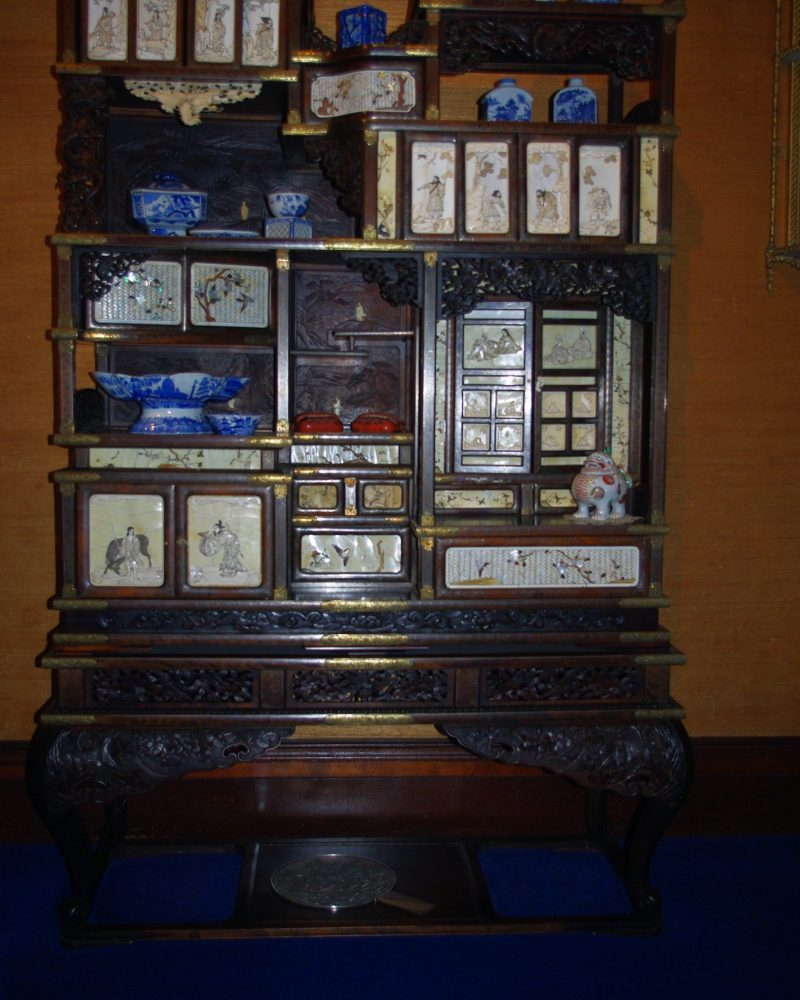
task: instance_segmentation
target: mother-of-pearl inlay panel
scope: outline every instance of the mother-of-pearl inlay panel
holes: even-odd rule
[[[582,588],[635,587],[639,580],[639,549],[633,546],[587,547],[521,546],[480,547],[452,546],[447,549],[445,561],[445,584],[450,589],[472,588],[481,589]]]

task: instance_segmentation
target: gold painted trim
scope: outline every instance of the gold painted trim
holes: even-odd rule
[[[265,69],[259,72],[259,77],[262,81],[269,82],[294,83],[298,83],[300,79],[299,71],[295,70],[278,67]]]
[[[55,65],[55,73],[61,75],[87,75],[98,76],[103,74],[103,67],[98,64],[90,63],[68,62],[70,63],[59,63]]]
[[[373,600],[367,599],[357,600],[332,599],[321,602],[321,608],[325,611],[355,612],[364,611],[404,611],[409,609],[411,603],[401,600]]]
[[[426,251],[423,256],[425,266],[432,268],[436,267],[438,262],[438,251]]]
[[[277,587],[273,589],[273,600],[279,601],[288,600],[288,589],[285,587]]]
[[[84,332],[84,339],[93,342],[115,342],[123,340],[125,335],[119,332],[109,331],[94,330]]]
[[[369,147],[377,145],[378,137],[378,131],[374,129],[366,129],[363,134],[364,144]]]
[[[354,239],[338,237],[339,238],[326,238],[321,241],[323,250],[354,251],[372,252],[377,251],[385,252],[400,251],[413,251],[416,247],[414,243],[407,241]]]
[[[430,58],[434,58],[438,56],[438,46],[431,44],[414,44],[405,47],[405,54],[411,57]]]
[[[424,585],[419,588],[419,595],[422,600],[434,600],[434,588],[429,585]]]
[[[63,611],[68,611],[75,610],[79,611],[88,610],[107,610],[109,605],[107,601],[103,599],[60,598],[56,598],[52,602],[53,609]]]
[[[394,725],[409,724],[415,721],[413,715],[406,713],[367,713],[363,714],[345,714],[329,715],[324,718],[325,725],[373,725],[377,724]]]
[[[41,659],[41,666],[46,669],[90,669],[96,667],[97,663],[96,659],[88,657],[58,657],[46,656]]]
[[[53,434],[53,444],[60,445],[65,448],[90,448],[94,445],[100,444],[100,438],[95,434]]]
[[[653,665],[683,665],[687,662],[684,654],[644,654],[634,657],[634,664],[644,666]]]
[[[79,333],[76,328],[65,328],[57,327],[50,330],[49,333],[50,337],[55,341],[68,341],[77,340]]]
[[[312,645],[308,644],[305,648],[312,650],[324,648],[331,645],[358,646],[385,646],[402,645],[411,642],[411,637],[403,634],[380,634],[376,633],[364,634],[332,633],[324,635]]]
[[[289,271],[291,264],[289,250],[277,250],[275,256],[275,263],[277,271]]]
[[[276,433],[281,436],[287,436],[290,432],[289,420],[282,418],[276,421],[275,428]]]
[[[292,477],[286,474],[265,472],[263,473],[251,473],[247,475],[247,481],[254,484],[261,485],[289,485],[292,481]]]
[[[260,435],[246,438],[244,442],[245,446],[256,448],[260,447],[267,448],[282,448],[290,446],[293,438],[273,435]]]
[[[78,483],[97,482],[101,481],[102,477],[100,473],[86,470],[59,470],[53,473],[53,478],[56,483]]]
[[[329,127],[327,124],[321,123],[292,124],[288,123],[282,126],[282,134],[289,136],[322,136],[327,135]]]
[[[83,633],[66,633],[56,632],[52,634],[51,638],[54,645],[88,645],[95,644],[99,645],[108,643],[110,637],[105,634]]]
[[[41,723],[45,725],[51,725],[77,727],[97,724],[97,715],[82,714],[44,713],[40,717]]]
[[[308,49],[303,50],[296,50],[290,53],[290,62],[301,64],[318,64],[325,61],[325,57],[324,53],[318,50]]]
[[[368,669],[413,669],[416,661],[406,658],[346,658],[328,658],[325,663],[325,669],[363,670]]]
[[[82,233],[62,233],[54,234],[51,238],[51,243],[55,246],[65,245],[78,246],[106,245],[110,241],[106,235],[93,233],[84,232]]]

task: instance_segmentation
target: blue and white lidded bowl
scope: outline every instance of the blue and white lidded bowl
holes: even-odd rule
[[[207,193],[191,189],[175,175],[170,173],[158,173],[154,177],[153,183],[146,187],[132,189],[131,193],[133,218],[146,227],[150,235],[186,235],[188,229],[205,220],[207,211]]]
[[[552,121],[570,123],[597,123],[597,97],[591,89],[585,86],[582,78],[574,77],[567,80],[567,86],[555,93],[552,99]]]
[[[528,93],[517,86],[515,79],[505,78],[498,81],[496,87],[483,96],[480,100],[483,119],[487,121],[532,121],[533,98]]]
[[[386,14],[382,11],[369,5],[360,5],[337,12],[338,36],[338,47],[343,49],[365,45],[375,45],[384,44],[386,40]]]

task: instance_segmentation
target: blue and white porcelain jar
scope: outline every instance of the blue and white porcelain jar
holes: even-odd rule
[[[186,235],[187,229],[206,219],[207,205],[207,193],[197,190],[192,190],[175,175],[168,173],[154,175],[154,180],[151,186],[131,189],[131,198],[133,219],[147,227],[149,235]]]
[[[582,77],[569,78],[566,87],[556,92],[552,99],[552,122],[581,123],[597,123],[597,97],[591,89],[585,86]]]
[[[505,78],[498,81],[494,89],[485,94],[480,100],[483,119],[487,121],[532,121],[532,114],[533,98],[525,91],[517,86],[515,79]]]

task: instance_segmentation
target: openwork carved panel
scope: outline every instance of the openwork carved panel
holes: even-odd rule
[[[94,301],[101,299],[130,272],[132,268],[148,259],[148,255],[143,253],[120,253],[93,252],[82,254],[80,259],[79,286],[81,297]]]
[[[277,745],[293,731],[288,728],[228,730],[190,729],[95,730],[83,731],[66,729],[60,731],[50,746],[45,763],[44,785],[50,806],[56,810],[91,802],[107,803],[134,793],[147,791],[165,780],[196,770],[213,770],[252,760]]]
[[[442,265],[442,316],[464,315],[489,296],[511,296],[526,301],[545,301],[581,296],[594,297],[618,315],[638,321],[646,321],[651,317],[653,308],[653,274],[651,262],[647,259],[609,258],[594,260],[568,260],[484,257],[476,258],[446,259]]]
[[[652,78],[655,74],[659,27],[653,22],[615,20],[604,23],[578,17],[555,21],[533,14],[499,14],[471,16],[465,13],[444,14],[441,27],[441,47],[443,69],[450,73],[464,72],[486,63],[511,62],[605,66],[622,78],[630,80]]]
[[[641,695],[641,669],[633,666],[619,667],[588,666],[495,668],[485,671],[486,701],[493,704],[514,704],[569,700],[578,701],[621,700],[632,700]]]
[[[525,725],[517,727],[464,727],[443,725],[441,729],[462,746],[478,755],[504,763],[540,767],[571,778],[583,787],[613,791],[623,795],[657,797],[667,801],[676,801],[682,797],[687,783],[688,755],[686,736],[681,725],[673,722],[649,723],[642,722],[608,726],[579,726]]]
[[[226,632],[255,634],[338,633],[376,632],[381,634],[478,633],[563,632],[613,631],[625,627],[625,616],[621,613],[577,609],[529,610],[510,608],[506,609],[428,610],[413,610],[393,612],[340,612],[320,610],[174,610],[116,611],[98,615],[99,628],[115,632],[130,630],[134,632]]]
[[[62,167],[59,178],[59,185],[62,196],[62,217],[60,228],[66,231],[103,231],[106,226],[105,197],[105,143],[104,124],[111,97],[111,91],[104,78],[78,75],[64,77],[62,87],[63,122],[60,135]]]
[[[300,703],[444,703],[448,700],[448,676],[446,671],[434,669],[372,670],[315,670],[297,671],[293,676],[291,687],[293,701]]]
[[[366,281],[377,283],[383,298],[393,306],[420,305],[419,268],[416,258],[402,257],[393,258],[382,255],[378,258],[349,257],[346,261],[348,267],[361,273]]]
[[[338,201],[341,208],[350,215],[358,215],[362,201],[363,175],[361,144],[351,136],[317,139],[307,139],[306,144],[307,155],[310,161],[318,164],[324,176],[340,194]]]
[[[151,705],[156,704],[239,704],[253,702],[255,687],[254,671],[226,669],[111,669],[91,671],[88,676],[90,698],[93,703],[106,705],[125,704]]]

